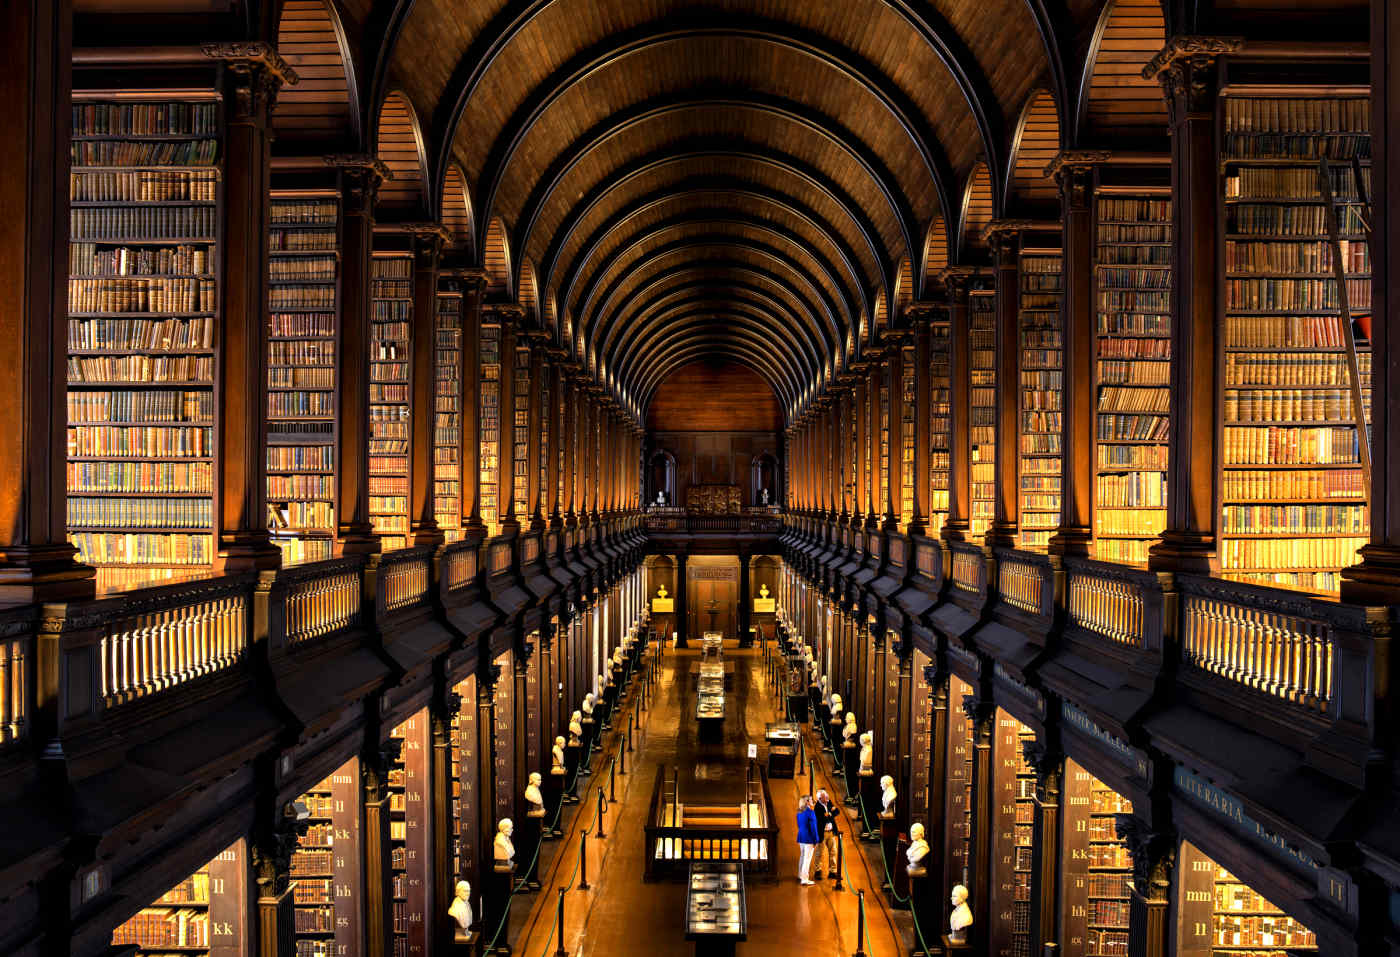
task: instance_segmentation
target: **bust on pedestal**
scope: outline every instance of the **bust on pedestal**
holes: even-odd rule
[[[824,749],[830,751],[836,747],[836,742],[840,739],[843,728],[843,719],[842,715],[843,701],[840,693],[832,693],[829,701],[830,717],[828,723],[826,739]]]
[[[541,790],[542,776],[539,772],[530,772],[524,794],[527,808],[524,825],[522,846],[527,862],[521,880],[529,889],[538,889],[539,885],[535,869],[538,859],[538,847],[543,834],[545,813],[544,800]]]
[[[560,819],[560,807],[567,778],[567,764],[566,739],[562,736],[556,736],[551,752],[552,764],[545,786],[545,802],[547,817],[552,816],[554,827],[547,826],[545,837],[556,837],[562,834],[558,826]]]
[[[472,936],[471,927],[474,921],[474,915],[470,901],[470,884],[466,881],[458,881],[455,890],[455,896],[448,909],[449,916],[455,921],[454,936],[456,942],[463,944],[469,943]]]
[[[566,743],[576,746],[580,746],[583,733],[582,718],[581,711],[576,710],[572,713],[569,725],[569,729],[571,740]]]
[[[483,910],[482,919],[483,935],[495,936],[504,919],[513,888],[515,865],[515,849],[512,839],[514,829],[512,821],[507,818],[499,822],[493,844],[493,866],[488,875],[488,887],[483,899]],[[509,954],[509,948],[503,937],[496,941],[496,953]]]
[[[969,894],[968,890],[964,885],[958,884],[952,890],[950,902],[954,907],[949,919],[950,932],[943,940],[949,950],[960,950],[971,949],[967,938],[967,930],[973,923],[972,913],[967,902]]]

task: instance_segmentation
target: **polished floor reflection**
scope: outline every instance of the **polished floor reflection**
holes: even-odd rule
[[[781,706],[764,681],[763,659],[759,650],[739,651],[730,646],[724,656],[735,664],[721,740],[701,740],[695,721],[696,651],[665,651],[650,708],[642,713],[625,774],[615,777],[617,803],[607,805],[604,839],[588,838],[588,891],[572,889],[565,894],[564,950],[568,955],[690,954],[695,946],[684,939],[684,888],[681,880],[643,883],[644,824],[658,767],[679,771],[683,801],[733,801],[743,793],[747,744],[763,745],[765,724],[781,718]],[[809,888],[798,885],[795,809],[799,791],[806,792],[809,778],[805,776],[771,781],[771,795],[780,827],[777,882],[751,878],[747,883],[748,941],[739,945],[739,955],[803,953],[823,957],[849,957],[857,952],[858,891],[866,892],[866,934],[863,953],[876,957],[906,953],[910,931],[908,915],[884,908],[878,858],[871,862],[854,841],[847,840],[846,884],[840,892],[827,880]],[[587,794],[580,787],[583,810],[566,844],[555,843],[542,866],[542,891],[532,900],[529,914],[516,914],[512,934],[520,957],[552,957],[560,946],[555,936],[557,888],[577,884],[578,827],[591,825],[597,807],[595,789],[609,785],[607,758],[596,758]],[[839,794],[839,782],[832,782],[819,762],[814,784]],[[615,754],[614,737],[625,724],[620,719],[604,753]]]

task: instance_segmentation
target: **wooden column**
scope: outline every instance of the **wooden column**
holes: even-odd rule
[[[828,410],[826,418],[826,440],[823,450],[825,460],[828,520],[834,523],[841,511],[841,475],[839,447],[839,428],[841,409],[841,398],[839,389],[833,388],[828,393]]]
[[[1015,547],[1019,531],[1019,511],[1020,419],[1019,410],[1020,384],[1018,234],[1013,231],[991,229],[986,233],[993,256],[995,292],[995,359],[997,390],[995,406],[995,450],[994,513],[985,540],[989,547]],[[1086,265],[1086,283],[1089,273]]]
[[[436,330],[438,273],[445,234],[440,226],[415,226],[413,233],[413,317],[411,356],[410,518],[412,543],[416,546],[439,546],[445,540],[436,520],[434,497],[434,440],[436,420]]]
[[[1048,541],[1047,550],[1056,555],[1088,556],[1092,538],[1095,418],[1095,391],[1096,315],[1092,284],[1094,245],[1092,198],[1093,167],[1064,161],[1066,154],[1060,154],[1054,175],[1059,186],[1062,216],[1063,334],[1061,505],[1059,525]]]
[[[447,913],[455,894],[455,879],[452,856],[452,796],[453,790],[451,725],[461,709],[461,697],[447,689],[445,682],[438,677],[434,695],[429,706],[432,750],[430,756],[429,834],[431,853],[429,872],[434,876],[432,897],[429,904],[432,915],[428,939],[436,941],[436,953],[448,953],[454,934],[455,923]]]
[[[369,362],[371,331],[370,274],[376,190],[388,170],[372,156],[345,155],[327,157],[327,163],[340,168],[343,224],[341,258],[341,318],[336,367],[340,385],[336,395],[337,421],[336,473],[337,523],[336,552],[341,555],[379,553],[380,541],[369,520],[368,438],[369,434]],[[464,328],[464,352],[467,336]]]
[[[1057,924],[1060,891],[1059,862],[1061,851],[1061,792],[1065,766],[1064,756],[1047,749],[1040,739],[1023,744],[1025,760],[1036,773],[1035,817],[1033,825],[1031,926],[1030,931],[1032,953],[1039,953],[1046,943],[1058,943]]]
[[[220,316],[215,337],[220,367],[214,394],[218,464],[215,524],[217,531],[218,567],[231,572],[279,568],[282,551],[271,542],[266,515],[266,460],[267,438],[266,391],[268,275],[268,228],[270,203],[271,115],[277,91],[284,79],[295,81],[295,74],[272,48],[259,44],[207,44],[205,54],[225,63],[225,109],[223,242],[221,246]]]
[[[515,370],[518,323],[521,315],[517,306],[492,306],[500,324],[500,353],[499,394],[498,510],[502,535],[513,537],[519,533],[521,517],[516,513],[515,500],[514,455]]]
[[[564,405],[564,442],[561,449],[565,482],[563,506],[567,527],[577,527],[579,495],[578,431],[579,417],[579,395],[577,374],[574,370],[561,368],[565,393],[567,400]]]
[[[854,495],[855,500],[852,527],[857,527],[863,524],[868,513],[868,482],[867,478],[868,452],[868,415],[866,411],[867,377],[859,372],[856,378],[852,400],[852,407],[854,439],[856,444],[853,481],[855,486]]]
[[[461,425],[461,453],[460,494],[462,498],[462,524],[468,541],[478,541],[485,536],[485,527],[481,517],[480,476],[480,336],[482,301],[486,280],[480,272],[462,278],[463,292],[461,326],[461,354],[462,366],[459,372],[460,391],[457,398]]]
[[[0,378],[8,384],[0,412],[0,602],[12,604],[91,597],[95,570],[75,562],[76,550],[67,539],[66,483],[67,285],[71,114],[72,12],[70,0],[13,0],[0,6],[0,87],[5,93],[8,123],[22,135],[0,158],[0,212],[6,227],[0,231],[0,281],[7,292],[0,305],[0,332],[6,342],[25,346],[0,350]]]
[[[688,619],[687,556],[684,552],[676,555],[676,561],[675,630],[677,634],[676,647],[683,648],[687,646],[688,630]]]
[[[1369,501],[1370,541],[1362,550],[1362,563],[1342,571],[1341,597],[1347,601],[1376,605],[1400,603],[1400,407],[1400,369],[1393,368],[1400,346],[1400,296],[1388,293],[1389,279],[1400,278],[1400,237],[1391,235],[1400,229],[1400,211],[1389,205],[1400,183],[1400,123],[1393,118],[1400,106],[1400,11],[1392,3],[1372,3],[1371,8],[1371,168],[1372,231],[1369,249],[1372,267],[1371,478]],[[1391,352],[1392,339],[1397,351]]]
[[[560,480],[566,463],[565,446],[567,438],[566,410],[568,403],[561,400],[567,383],[563,367],[563,353],[552,351],[549,366],[550,385],[548,406],[546,413],[549,424],[550,439],[547,453],[546,472],[548,488],[543,491],[550,527],[562,528],[565,505],[564,482]]]
[[[938,675],[936,665],[930,663],[925,670],[925,678],[931,688],[927,705],[931,709],[928,807],[920,809],[927,815],[923,820],[930,849],[926,864],[930,889],[931,913],[940,915],[934,924],[923,922],[926,937],[934,937],[943,925],[942,911],[951,894],[951,886],[944,883],[950,822],[946,820],[949,717],[949,682],[947,674]]]
[[[752,637],[750,633],[752,604],[750,596],[751,592],[750,580],[751,568],[751,556],[746,552],[740,552],[739,557],[739,589],[738,600],[739,604],[738,625],[739,632],[738,636],[740,648],[752,647]]]
[[[915,419],[914,438],[912,511],[907,530],[910,535],[926,535],[930,508],[931,479],[930,454],[931,385],[931,324],[929,311],[925,308],[911,307],[909,311],[914,337]]]
[[[1220,437],[1216,428],[1219,379],[1217,374],[1218,274],[1221,258],[1219,221],[1222,200],[1215,112],[1217,98],[1216,55],[1238,46],[1238,42],[1199,37],[1174,37],[1143,72],[1159,77],[1167,103],[1171,136],[1173,225],[1172,360],[1170,364],[1172,415],[1168,457],[1167,524],[1159,542],[1149,549],[1149,566],[1156,570],[1208,573],[1218,569]]]
[[[951,412],[950,417],[950,458],[948,511],[942,534],[944,541],[967,541],[970,534],[970,477],[971,455],[970,406],[971,390],[969,308],[969,276],[946,272],[944,279],[948,289],[950,324],[949,351]]]
[[[867,528],[877,528],[884,509],[881,486],[880,424],[881,420],[880,408],[884,374],[884,357],[881,346],[873,346],[867,383],[865,428],[868,434],[867,447],[868,460],[867,467],[867,500],[869,504],[865,524]]]
[[[971,726],[974,754],[972,774],[971,829],[968,861],[970,906],[975,920],[969,936],[974,954],[987,957],[989,949],[991,878],[991,852],[995,827],[995,789],[993,755],[996,709],[989,700],[970,696],[962,703]]]
[[[368,957],[392,957],[393,915],[394,894],[391,861],[389,769],[398,756],[402,741],[391,739],[373,743],[360,762],[364,823],[362,834],[362,849],[364,869],[364,954]],[[376,721],[370,733],[377,734],[380,729]],[[489,840],[480,847],[490,847]]]
[[[889,471],[884,506],[884,531],[892,533],[899,532],[902,504],[902,454],[903,444],[901,406],[903,399],[903,368],[904,364],[903,345],[908,337],[906,331],[900,330],[887,334],[887,360],[885,365],[884,386],[888,400],[888,442],[885,467]]]
[[[835,421],[834,468],[839,516],[839,522],[844,525],[849,519],[851,512],[851,497],[849,483],[850,440],[848,423],[851,400],[851,390],[843,384],[834,388]]]
[[[1159,830],[1153,830],[1148,822],[1132,814],[1119,814],[1115,822],[1118,839],[1124,843],[1132,859],[1134,892],[1131,896],[1130,909],[1129,957],[1167,957],[1170,934],[1170,903],[1174,869],[1176,865],[1177,842],[1174,834]]]
[[[542,487],[541,436],[542,426],[546,419],[548,402],[551,394],[548,388],[549,372],[545,359],[543,337],[539,336],[532,340],[530,364],[530,384],[527,446],[527,480],[530,528],[534,530],[544,529],[546,522],[545,491]],[[552,430],[549,439],[551,446],[556,439]]]

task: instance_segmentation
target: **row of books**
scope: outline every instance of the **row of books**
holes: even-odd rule
[[[332,391],[298,391],[274,392],[268,394],[268,416],[274,418],[333,417],[336,412],[335,396]]]
[[[1105,538],[1096,540],[1094,544],[1094,557],[1102,561],[1123,564],[1143,564],[1148,561],[1151,542],[1146,540],[1136,540],[1128,538]],[[1160,534],[1159,528],[1153,535]],[[1122,953],[1126,954],[1126,948]]]
[[[1101,267],[1129,265],[1170,265],[1172,256],[1172,247],[1165,242],[1152,245],[1142,244],[1107,245],[1099,247],[1097,253],[1097,264]]]
[[[169,246],[151,246],[101,245],[91,242],[75,242],[70,245],[69,276],[84,277],[159,275],[211,276],[209,247],[204,245],[180,244]]]
[[[200,166],[212,166],[218,159],[218,140],[202,139],[171,142],[139,142],[104,140],[75,141],[71,144],[70,157],[72,167]]]
[[[330,446],[308,445],[292,445],[288,446],[270,446],[267,450],[267,469],[274,471],[330,471],[334,466],[333,450]]]
[[[1158,509],[1166,507],[1166,482],[1162,472],[1145,470],[1140,472],[1099,476],[1097,483],[1097,500],[1099,505],[1106,507],[1129,508],[1153,508]]]
[[[311,256],[283,257],[273,256],[269,262],[269,279],[274,282],[303,281],[332,281],[336,278],[337,260],[334,256]]]
[[[306,500],[319,499],[330,500],[334,495],[334,476],[319,474],[293,474],[271,475],[267,476],[267,495],[270,500],[280,501],[294,499]]]
[[[93,391],[69,392],[66,401],[68,420],[73,422],[156,423],[173,422],[209,424],[212,419],[212,393],[205,391],[160,390],[156,391]]]
[[[276,338],[333,338],[336,333],[336,318],[334,312],[316,312],[314,313],[273,313],[269,319],[269,336]]]
[[[1351,391],[1347,389],[1295,389],[1239,390],[1227,389],[1224,398],[1224,422],[1229,423],[1304,421],[1331,422],[1354,421],[1354,410]]]
[[[386,384],[371,382],[370,387],[370,403],[396,405],[400,410],[395,412],[396,417],[407,417],[407,411],[404,404],[408,402],[408,386],[404,384]],[[376,410],[371,408],[371,421],[375,421]]]
[[[78,549],[80,560],[88,563],[119,564],[203,565],[213,561],[213,536],[184,533],[156,534],[75,531],[70,534],[70,541]]]
[[[1230,469],[1224,473],[1222,490],[1224,501],[1250,501],[1287,502],[1292,501],[1360,499],[1368,493],[1360,468],[1307,471],[1244,470]]]
[[[269,389],[281,389],[329,390],[334,388],[334,368],[325,368],[300,366],[292,367],[283,367],[271,366],[268,370]]]
[[[148,351],[212,350],[214,346],[214,321],[212,317],[148,319],[101,319],[81,321],[71,320],[68,325],[68,350],[73,351],[91,351],[104,350],[117,352]]]
[[[1257,534],[1276,531],[1282,534],[1337,534],[1364,535],[1368,532],[1366,508],[1363,504],[1346,505],[1226,505],[1223,510],[1224,530],[1227,534]]]
[[[331,198],[307,199],[295,199],[278,196],[273,202],[270,211],[270,224],[275,227],[288,226],[333,226],[337,224],[339,207],[337,201]]]
[[[1363,133],[1370,131],[1370,100],[1364,97],[1273,97],[1242,96],[1227,98],[1224,102],[1224,120],[1226,133],[1242,132],[1256,134],[1276,132],[1326,133],[1343,132]]]
[[[67,431],[67,448],[69,457],[107,457],[203,458],[213,454],[213,428],[195,426],[95,426],[70,427]]]
[[[1332,244],[1309,239],[1305,241],[1230,240],[1226,242],[1225,260],[1227,271],[1233,273],[1265,273],[1287,275],[1305,274],[1309,273],[1331,275],[1335,269]],[[1371,266],[1368,243],[1342,239],[1338,243],[1343,271],[1349,275],[1369,274]]]
[[[1101,246],[1114,246],[1128,244],[1170,244],[1172,240],[1170,221],[1159,224],[1099,224],[1096,230],[1096,242]]]
[[[1125,509],[1103,507],[1096,512],[1096,532],[1101,535],[1119,535],[1153,537],[1159,535],[1166,524],[1166,509],[1152,509],[1136,507]]]
[[[1243,167],[1232,170],[1226,178],[1226,199],[1276,199],[1300,202],[1323,200],[1320,171],[1316,164],[1296,165],[1281,165],[1274,166]],[[1350,168],[1329,168],[1330,191],[1335,202],[1353,202],[1358,200],[1356,181]],[[1370,196],[1370,172],[1368,168],[1363,170],[1363,181]]]
[[[1370,134],[1328,132],[1308,133],[1226,133],[1222,138],[1222,153],[1227,160],[1232,159],[1315,159],[1326,157],[1336,160],[1348,160],[1352,158],[1370,159]]]
[[[104,278],[98,279],[70,278],[68,285],[69,313],[105,312],[211,312],[216,308],[215,285],[213,278],[163,278]]]
[[[1368,538],[1364,535],[1353,538],[1304,538],[1290,537],[1271,539],[1254,539],[1224,538],[1220,544],[1222,565],[1224,569],[1286,570],[1291,569],[1339,569],[1357,563],[1357,551],[1367,543]]]
[[[411,317],[412,311],[412,302],[407,300],[379,300],[372,302],[371,319],[379,323],[401,323],[405,331],[401,333],[394,331],[385,331],[384,336],[390,338],[407,338],[408,321]]]
[[[91,136],[207,136],[218,134],[218,104],[212,101],[202,102],[161,100],[134,102],[127,101],[113,102],[94,101],[74,103],[71,108],[73,133],[74,137]]]
[[[1269,386],[1350,386],[1350,369],[1345,356],[1338,352],[1263,353],[1252,352],[1227,352],[1224,358],[1226,386],[1264,385]]]
[[[1171,344],[1169,339],[1161,337],[1149,338],[1137,338],[1125,335],[1102,336],[1098,343],[1098,355],[1102,358],[1170,360]]]
[[[1321,239],[1328,235],[1327,209],[1319,205],[1295,205],[1239,203],[1227,207],[1226,220],[1226,233],[1242,236],[1284,236]],[[1357,237],[1364,233],[1364,222],[1359,207],[1345,206],[1337,209],[1337,229],[1342,236]]]
[[[1340,297],[1337,283],[1330,279],[1301,279],[1271,278],[1267,279],[1230,279],[1226,281],[1227,307],[1232,310],[1267,311],[1302,311],[1335,310],[1340,308]],[[1355,309],[1369,309],[1371,285],[1369,279],[1348,279],[1346,285],[1348,304]]]
[[[335,513],[332,504],[327,501],[288,501],[275,507],[278,522],[274,527],[304,530],[309,529],[329,531],[335,529]]]
[[[1168,364],[1156,361],[1127,361],[1112,359],[1100,359],[1097,364],[1099,382],[1103,384],[1145,386],[1169,386],[1170,368]]]
[[[70,178],[70,201],[77,203],[93,202],[98,203],[216,202],[219,174],[217,169],[175,170],[89,171],[73,173]]]
[[[274,310],[305,309],[334,309],[336,300],[336,291],[334,285],[319,285],[297,286],[278,285],[269,288],[269,307]]]
[[[269,253],[284,252],[333,251],[337,249],[338,237],[334,231],[326,230],[307,231],[298,229],[275,229],[269,231]]]
[[[304,340],[276,340],[268,342],[268,362],[274,365],[283,366],[295,365],[302,366],[334,366],[336,358],[335,340],[314,338]]]
[[[75,240],[119,240],[132,238],[182,240],[212,240],[217,228],[216,209],[211,206],[181,206],[175,207],[155,205],[93,208],[85,207],[70,209],[70,236]]]
[[[1109,267],[1101,265],[1098,270],[1096,280],[1100,289],[1170,289],[1171,271],[1164,269],[1133,268],[1126,266]]]
[[[371,281],[371,296],[376,299],[385,300],[401,299],[406,300],[412,298],[412,282],[408,280],[394,280],[376,279]]]
[[[1107,444],[1099,444],[1099,467],[1108,469],[1121,468],[1131,468],[1154,471],[1166,470],[1167,464],[1167,448],[1163,445],[1130,446]]]
[[[1170,333],[1170,317],[1165,311],[1143,313],[1119,310],[1117,311],[1100,311],[1097,315],[1097,332],[1100,337],[1127,336],[1167,337]]]
[[[1166,442],[1170,432],[1170,417],[1165,415],[1123,414],[1108,414],[1100,413],[1097,417],[1096,437],[1102,441],[1131,441]]]
[[[145,950],[158,950],[164,947],[185,948],[207,948],[210,944],[208,912],[202,909],[151,907],[142,910],[114,930],[112,938],[112,945],[137,945]]]
[[[1339,351],[1347,346],[1340,316],[1227,316],[1225,326],[1225,349],[1310,349]]]
[[[209,529],[212,522],[212,501],[208,498],[179,499],[175,498],[120,498],[110,497],[92,498],[70,495],[67,500],[67,519],[69,527],[158,528]]]
[[[1239,464],[1278,465],[1317,465],[1350,464],[1360,461],[1356,429],[1343,427],[1271,427],[1228,427],[1223,430],[1222,441],[1223,458],[1226,466]]]
[[[1104,289],[1098,293],[1097,308],[1104,312],[1148,313],[1166,315],[1170,309],[1170,291],[1165,291]]]
[[[334,433],[334,423],[329,421],[318,421],[298,418],[290,421],[282,420],[270,420],[268,427],[269,441],[276,442],[280,439],[288,436],[303,439],[309,436],[320,437],[324,442],[331,443]]]
[[[91,493],[121,493],[136,492],[206,494],[212,492],[212,465],[206,462],[184,463],[146,461],[142,462],[67,462],[67,486],[70,492]]]
[[[1168,412],[1170,407],[1170,391],[1166,388],[1152,387],[1106,386],[1100,390],[1099,412]]]
[[[1119,221],[1155,221],[1169,226],[1171,217],[1171,200],[1165,198],[1100,196],[1097,200],[1097,213],[1100,220]]]

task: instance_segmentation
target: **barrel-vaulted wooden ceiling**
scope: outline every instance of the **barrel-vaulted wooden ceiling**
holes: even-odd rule
[[[1178,0],[1148,0],[579,0],[189,0],[189,8],[216,8],[275,42],[304,79],[279,94],[276,153],[377,151],[395,175],[380,194],[381,219],[442,220],[467,259],[488,269],[490,296],[517,301],[608,385],[639,422],[656,387],[671,371],[698,359],[740,362],[767,379],[790,417],[845,365],[883,322],[899,322],[909,300],[932,297],[939,269],[986,257],[980,226],[994,217],[1056,215],[1056,190],[1044,176],[1045,161],[1061,148],[1117,144],[1165,146],[1165,116],[1138,72],[1164,41]],[[182,0],[75,0],[80,18],[100,22],[118,8],[168,11]]]

